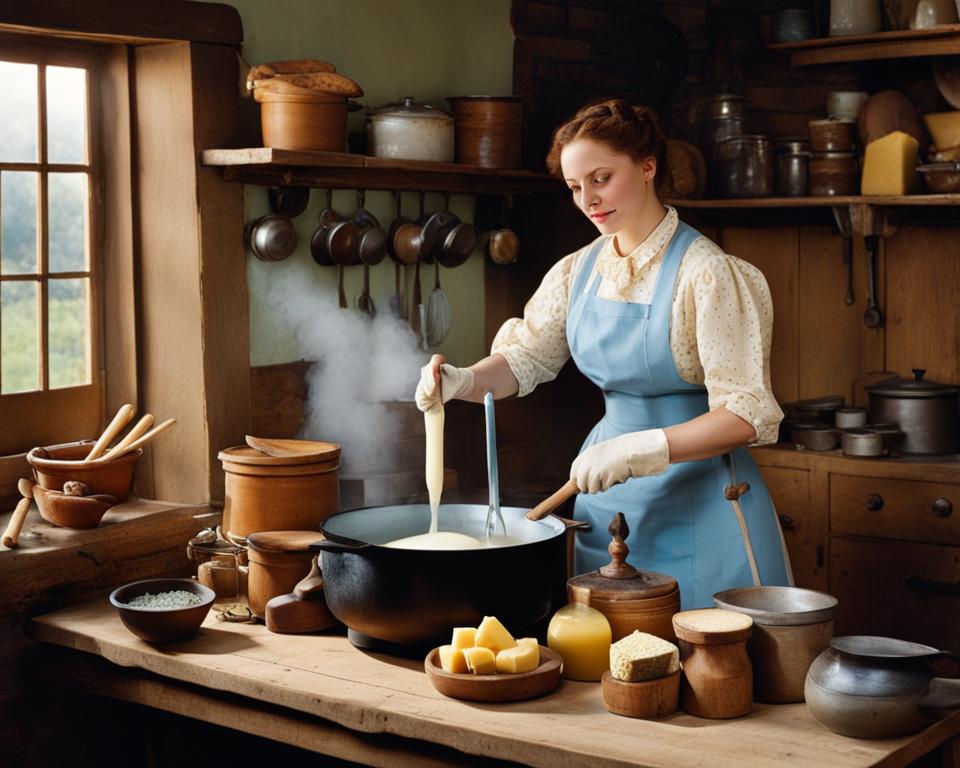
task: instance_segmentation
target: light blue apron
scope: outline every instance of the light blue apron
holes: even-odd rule
[[[630,532],[626,542],[630,551],[628,562],[636,567],[664,573],[678,580],[683,609],[713,607],[712,594],[725,589],[752,585],[788,585],[789,578],[778,521],[761,475],[745,447],[724,456],[670,465],[665,474],[631,479],[600,494],[578,494],[574,519],[591,521],[592,531],[577,534],[573,565],[577,574],[594,570],[610,562],[608,526],[617,511],[625,513]],[[683,423],[709,411],[706,387],[684,381],[677,372],[669,342],[671,310],[679,267],[688,246],[701,235],[682,221],[663,256],[651,304],[628,303],[598,298],[599,273],[588,291],[583,290],[606,238],[600,238],[592,248],[575,281],[567,318],[567,336],[573,359],[580,370],[604,391],[605,415],[591,431],[580,450],[625,433]],[[750,486],[736,501],[729,498],[744,480]]]

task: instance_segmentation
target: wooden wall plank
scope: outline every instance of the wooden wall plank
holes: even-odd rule
[[[769,285],[774,306],[774,329],[771,356],[771,376],[774,393],[780,402],[795,401],[799,395],[799,362],[797,352],[801,330],[800,325],[798,283],[799,267],[799,229],[792,227],[770,228],[751,228],[731,227],[723,230],[722,239],[724,250],[751,263],[763,272]]]
[[[925,368],[929,378],[944,382],[960,383],[960,312],[957,308],[957,297],[960,293],[960,263],[957,258],[960,248],[960,228],[904,227],[886,243],[885,263],[888,276],[885,293],[886,299],[880,303],[886,314],[888,345],[887,366],[908,377],[912,368]]]

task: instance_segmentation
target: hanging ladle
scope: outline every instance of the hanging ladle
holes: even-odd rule
[[[867,251],[868,283],[868,301],[864,316],[865,325],[869,328],[877,328],[883,325],[883,315],[876,301],[875,295],[876,283],[876,258],[879,242],[879,235],[866,235],[865,240]]]
[[[492,392],[487,392],[484,396],[485,424],[486,428],[486,447],[488,474],[489,504],[484,530],[486,538],[489,539],[498,534],[506,536],[506,527],[500,508],[498,463],[496,443],[496,427],[494,405],[494,398]]]

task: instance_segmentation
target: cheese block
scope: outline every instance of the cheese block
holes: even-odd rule
[[[610,646],[610,670],[613,677],[624,682],[638,682],[660,678],[675,673],[679,668],[679,652],[677,647],[671,643],[656,636],[636,630]]]
[[[923,115],[923,119],[930,133],[936,148],[940,150],[956,147],[960,144],[960,111],[951,111],[953,112],[933,113]]]
[[[920,182],[917,172],[919,144],[916,139],[901,131],[895,131],[868,144],[865,151],[861,187],[861,195],[904,195],[919,191]]]
[[[540,662],[539,651],[539,646],[525,643],[499,651],[496,656],[496,672],[501,673],[508,673],[513,674],[531,671],[537,668]]]
[[[452,645],[444,645],[439,647],[439,655],[442,669],[446,672],[455,673],[465,673],[469,671],[463,650]]]
[[[484,647],[463,648],[462,653],[466,661],[468,670],[478,675],[483,674],[495,674],[497,670],[496,657],[494,653],[491,649]]]
[[[475,642],[476,646],[488,648],[495,654],[502,650],[516,646],[516,641],[499,620],[491,616],[485,616],[476,631]]]
[[[528,645],[533,647],[537,649],[539,654],[539,642],[537,638],[526,637],[528,638],[518,638],[516,641],[517,645]]]
[[[473,647],[476,643],[475,640],[477,629],[472,627],[458,627],[453,629],[452,641],[451,645],[455,648],[461,649]]]

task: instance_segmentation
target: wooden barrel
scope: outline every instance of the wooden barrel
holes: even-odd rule
[[[453,107],[455,129],[456,163],[502,169],[517,169],[521,167],[522,115],[522,102],[519,96],[464,96],[447,98]]]

